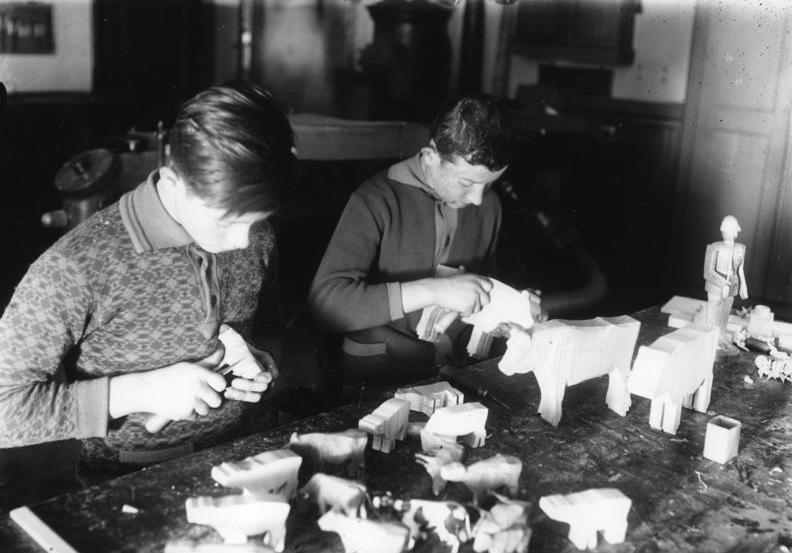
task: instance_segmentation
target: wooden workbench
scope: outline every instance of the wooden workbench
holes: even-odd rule
[[[759,379],[753,365],[754,353],[717,360],[709,414],[684,410],[678,433],[670,436],[648,427],[649,400],[633,396],[633,407],[623,419],[605,406],[606,376],[567,389],[560,426],[554,429],[535,414],[539,395],[534,375],[503,376],[491,360],[469,369],[479,374],[492,393],[514,407],[511,412],[484,400],[490,408],[487,446],[466,452],[466,464],[498,452],[519,456],[524,464],[518,496],[533,503],[531,552],[577,551],[566,538],[567,526],[548,519],[536,505],[542,495],[579,491],[594,487],[616,487],[632,499],[626,543],[613,546],[600,539],[599,551],[696,551],[785,551],[781,546],[792,548],[792,385]],[[31,506],[33,511],[79,552],[160,552],[167,541],[185,539],[221,540],[212,528],[186,523],[184,501],[191,496],[230,494],[210,478],[211,466],[284,446],[293,431],[335,431],[351,427],[376,404],[348,406],[106,482],[83,491],[57,497]],[[430,478],[412,457],[420,447],[417,440],[406,440],[388,455],[368,450],[366,483],[370,491],[390,491],[396,496],[432,498]],[[716,413],[742,421],[739,457],[722,466],[702,457],[706,423]],[[334,534],[324,534],[298,510],[293,509],[287,537],[287,551],[342,551]],[[0,523],[0,550],[7,552],[41,550],[5,515]],[[671,330],[663,325],[665,318],[654,308],[633,315],[642,322],[639,344],[645,344]],[[465,501],[471,497],[461,484],[449,483],[443,497]],[[124,503],[140,509],[138,514],[121,513]]]

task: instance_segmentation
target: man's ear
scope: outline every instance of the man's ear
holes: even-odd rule
[[[434,140],[430,140],[429,144],[421,149],[421,155],[428,164],[435,165],[439,165],[441,158],[439,153],[436,148]]]

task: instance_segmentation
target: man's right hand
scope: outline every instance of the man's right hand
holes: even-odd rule
[[[489,293],[493,287],[492,283],[488,278],[472,274],[458,274],[452,276],[434,279],[433,288],[434,304],[459,313],[463,316],[467,316],[480,310],[490,302]]]
[[[150,371],[121,375],[110,379],[109,414],[113,419],[135,412],[148,412],[169,420],[191,419],[196,415],[207,415],[211,408],[219,407],[222,401],[221,394],[227,387],[225,377],[213,371],[223,359],[224,351],[221,347],[212,354],[198,362],[182,362]]]

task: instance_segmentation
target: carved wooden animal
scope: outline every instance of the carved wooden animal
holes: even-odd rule
[[[481,510],[479,519],[474,526],[472,531],[474,537],[473,548],[476,553],[482,553],[488,551],[492,553],[526,553],[532,533],[528,523],[530,504],[523,501],[513,500],[494,494],[498,498],[498,502],[491,507],[489,511]]]
[[[283,551],[285,544],[286,522],[290,509],[289,503],[281,500],[261,498],[253,495],[232,495],[221,497],[213,497],[205,496],[189,498],[185,504],[187,520],[192,523],[209,525],[215,528],[228,543],[245,543],[248,537],[266,533],[266,544],[278,552]]]
[[[542,497],[539,502],[540,508],[552,519],[570,524],[569,539],[578,549],[595,548],[597,544],[597,531],[603,531],[605,540],[612,544],[624,542],[627,528],[627,517],[632,501],[616,488],[602,488],[564,495],[554,495]]]
[[[321,530],[338,534],[343,544],[345,553],[369,553],[373,551],[380,553],[400,553],[408,548],[410,537],[408,528],[402,524],[349,517],[334,511],[329,511],[317,520]]]
[[[425,385],[401,388],[397,390],[394,397],[410,402],[410,410],[424,413],[430,417],[437,409],[448,406],[461,404],[464,400],[464,394],[460,391],[450,385],[448,382],[443,381]]]
[[[401,440],[405,438],[409,418],[410,402],[397,398],[392,398],[385,401],[371,413],[360,419],[358,429],[372,435],[372,449],[388,453],[393,449],[396,439]]]
[[[629,370],[640,326],[639,322],[628,316],[610,317],[576,321],[553,320],[535,325],[530,334],[516,327],[511,327],[506,353],[498,365],[503,374],[535,372],[541,395],[538,411],[545,420],[554,426],[558,426],[562,413],[562,404],[566,387],[603,375],[609,374],[609,385],[605,401],[610,409],[622,416],[626,415],[631,403],[628,387]]]
[[[652,400],[650,411],[650,424],[652,428],[661,429],[665,432],[675,434],[679,426],[682,406],[706,413],[709,404],[712,384],[712,372],[719,335],[719,329],[704,325],[691,325],[676,330],[659,338],[649,346],[641,346],[635,360],[629,384],[630,392]]]
[[[362,483],[355,481],[321,473],[313,474],[309,482],[299,491],[302,496],[309,498],[317,504],[322,515],[329,510],[338,511],[348,516],[366,518],[366,487]]]
[[[246,492],[258,495],[267,496],[276,495],[281,496],[287,501],[294,497],[298,482],[298,472],[303,458],[287,448],[260,453],[237,462],[224,462],[212,468],[211,475],[217,482],[224,486],[234,488],[243,488]]]
[[[512,495],[517,495],[520,474],[522,470],[522,461],[514,456],[497,455],[474,463],[466,467],[458,462],[448,464],[440,468],[440,477],[447,481],[462,482],[473,492],[475,505],[478,505],[487,493],[502,486],[506,486]]]
[[[519,291],[495,279],[490,278],[493,287],[489,294],[490,302],[477,312],[462,318],[463,322],[473,325],[472,333],[467,348],[468,354],[477,358],[483,358],[488,356],[492,340],[490,335],[501,323],[509,323],[518,325],[526,330],[532,327],[534,323],[534,314],[539,312],[539,299],[528,291]]]
[[[354,429],[349,429],[341,432],[329,433],[311,433],[299,435],[295,432],[290,439],[289,448],[310,461],[312,472],[322,472],[326,473],[344,471],[351,477],[356,478],[363,474],[365,466],[364,454],[368,438],[367,433]]]
[[[469,515],[464,506],[454,501],[439,501],[415,499],[408,500],[395,500],[394,505],[395,510],[401,513],[401,521],[409,528],[411,540],[418,538],[426,538],[430,532],[436,533],[441,542],[450,547],[452,553],[457,553],[461,543],[467,542],[472,536]]]
[[[421,432],[422,450],[427,452],[439,449],[446,443],[455,443],[458,437],[462,437],[462,442],[471,447],[480,447],[485,444],[486,436],[485,426],[488,414],[488,409],[478,402],[471,402],[458,405],[446,407],[438,410],[433,414]]]
[[[446,481],[441,475],[441,468],[446,465],[460,461],[463,455],[464,450],[462,445],[455,443],[448,443],[442,448],[424,454],[418,453],[415,456],[418,463],[422,464],[432,479],[433,488],[433,492],[435,496],[439,495],[445,487]]]

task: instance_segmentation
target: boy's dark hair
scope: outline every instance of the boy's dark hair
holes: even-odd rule
[[[297,161],[294,152],[294,135],[287,117],[270,92],[254,84],[238,81],[212,87],[196,95],[181,106],[170,134],[169,166],[182,177],[193,192],[212,206],[225,209],[227,214],[240,215],[256,212],[271,212],[276,209],[281,188],[290,185],[296,177]]]
[[[452,160],[454,156],[460,156],[472,165],[483,165],[493,172],[502,169],[509,163],[512,148],[513,134],[510,119],[504,110],[493,97],[486,95],[462,97],[445,107],[436,117],[431,128],[431,136],[437,151],[444,160]]]

